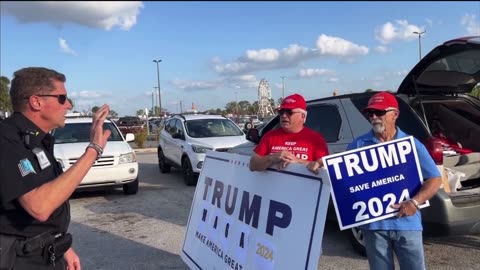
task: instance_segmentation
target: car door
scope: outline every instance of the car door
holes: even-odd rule
[[[172,151],[173,159],[176,163],[181,164],[181,158],[185,150],[183,149],[186,147],[185,136],[185,129],[184,129],[182,121],[181,121],[177,119],[175,122],[175,131],[178,137],[178,138],[173,139],[172,144]]]
[[[164,155],[168,160],[174,161],[173,156],[174,158],[173,152],[173,148],[174,140],[172,136],[175,126],[176,119],[171,119],[166,123],[164,132],[161,133],[161,138],[160,140]]]

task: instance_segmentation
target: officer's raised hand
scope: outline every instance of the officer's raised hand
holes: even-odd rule
[[[109,109],[109,105],[105,104],[94,114],[92,121],[92,124],[90,136],[90,142],[99,146],[103,149],[105,146],[108,139],[111,134],[111,130],[104,130],[103,127],[104,122],[110,111]]]

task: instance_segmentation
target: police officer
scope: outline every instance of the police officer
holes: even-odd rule
[[[80,259],[71,246],[71,237],[67,232],[70,220],[70,209],[68,199],[94,163],[101,155],[110,134],[109,130],[103,130],[103,123],[109,112],[109,105],[103,105],[93,117],[90,143],[86,148],[84,153],[74,165],[63,173],[53,154],[54,139],[49,133],[52,129],[65,127],[65,113],[73,107],[68,99],[65,85],[66,77],[54,70],[38,67],[30,67],[15,71],[11,86],[10,93],[14,114],[0,124],[0,269],[62,269],[81,270]]]

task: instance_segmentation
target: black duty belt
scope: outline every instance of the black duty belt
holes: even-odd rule
[[[18,241],[16,246],[16,250],[17,256],[33,256],[40,255],[53,264],[55,264],[55,260],[61,256],[71,247],[72,243],[72,238],[71,234],[67,233],[44,233],[34,237],[23,240]]]

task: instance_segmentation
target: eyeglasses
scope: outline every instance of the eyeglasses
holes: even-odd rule
[[[394,109],[389,109],[387,110],[369,110],[365,111],[365,114],[369,117],[373,117],[373,115],[376,115],[377,117],[381,117],[385,115],[388,112],[393,111],[397,111]]]
[[[277,113],[279,116],[283,116],[281,115],[286,114],[288,116],[290,116],[294,114],[295,113],[300,113],[298,112],[293,111],[290,109],[280,109],[282,110],[278,110]]]
[[[59,103],[59,104],[64,105],[67,99],[67,95],[66,94],[52,95],[45,94],[43,95],[36,95],[34,96],[43,97],[56,97]],[[25,97],[25,99],[29,99],[31,96],[27,97]]]

